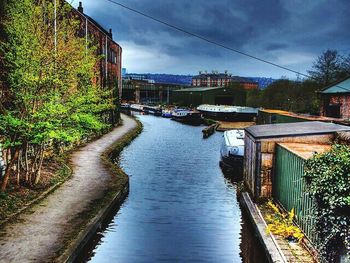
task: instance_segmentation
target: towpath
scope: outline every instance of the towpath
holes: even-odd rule
[[[137,124],[133,119],[122,114],[123,124],[104,136],[73,153],[71,158],[73,170],[73,176],[58,189],[38,204],[34,206],[27,212],[20,215],[17,223],[9,224],[2,230],[3,234],[0,237],[0,262],[47,262],[58,251],[62,248],[62,238],[67,231],[72,227],[69,222],[86,209],[92,201],[101,197],[106,189],[111,179],[110,173],[103,163],[100,157],[103,152],[112,144],[134,128]]]

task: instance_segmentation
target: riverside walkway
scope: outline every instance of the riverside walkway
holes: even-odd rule
[[[70,222],[80,214],[84,212],[94,200],[101,198],[108,185],[111,180],[111,175],[109,170],[103,163],[100,157],[105,150],[124,135],[137,126],[136,122],[132,119],[122,114],[123,125],[116,128],[112,131],[99,139],[76,151],[72,154],[71,161],[73,169],[73,173],[72,177],[55,191],[39,203],[30,208],[28,211],[20,215],[15,223],[6,225],[1,231],[0,240],[0,262],[47,262],[51,261],[55,254],[63,248],[62,241],[67,232],[72,231],[72,226]]]

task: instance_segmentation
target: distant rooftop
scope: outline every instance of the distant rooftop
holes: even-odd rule
[[[342,131],[350,131],[350,127],[336,124],[317,121],[306,121],[308,122],[288,123],[277,124],[257,125],[246,128],[246,131],[254,137],[257,138],[286,137],[291,136],[308,135],[327,134]]]
[[[321,91],[322,94],[326,94],[341,93],[349,93],[350,91],[350,77],[348,77],[348,78],[342,81],[332,85],[333,86],[330,86]]]

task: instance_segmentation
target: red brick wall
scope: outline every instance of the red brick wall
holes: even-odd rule
[[[340,118],[346,119],[350,119],[350,95],[344,94],[340,94],[336,95],[337,94],[333,95],[323,96],[322,101],[321,110],[320,115],[330,117],[328,113],[327,115],[327,110],[330,105],[340,105]]]
[[[96,56],[105,56],[102,58],[100,58],[95,66],[96,71],[98,72],[97,77],[93,81],[94,83],[102,86],[106,86],[108,81],[114,80],[118,81],[119,93],[119,97],[121,97],[122,87],[122,77],[121,73],[122,65],[122,48],[115,42],[114,42],[109,33],[102,30],[93,22],[88,19],[88,37],[97,47]],[[86,31],[86,17],[81,13],[74,9],[73,8],[73,12],[80,21],[81,21],[79,33],[78,34],[85,37]],[[107,55],[107,76],[106,73],[106,53]],[[115,54],[113,57],[109,54],[112,52]],[[106,40],[107,42],[107,53],[105,48],[106,46]]]

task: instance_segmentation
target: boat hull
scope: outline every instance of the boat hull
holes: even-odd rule
[[[170,113],[162,113],[161,117],[162,116],[164,118],[172,118],[172,114]]]
[[[199,110],[203,115],[203,117],[216,120],[223,121],[254,121],[254,118],[256,118],[258,114],[254,113],[232,112],[217,112],[209,111]]]
[[[221,156],[220,166],[225,176],[233,177],[235,180],[239,181],[243,179],[243,156],[235,156],[229,155],[231,156]]]
[[[191,125],[198,126],[202,124],[202,120],[201,116],[196,114],[196,115],[178,116],[172,116],[171,119],[176,121]]]

